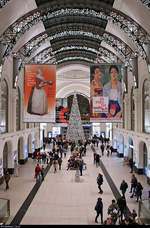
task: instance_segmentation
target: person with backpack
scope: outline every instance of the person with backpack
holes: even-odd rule
[[[121,190],[123,196],[125,197],[125,194],[128,187],[128,184],[124,181],[126,180],[123,180],[120,186],[120,190]]]
[[[99,190],[99,193],[102,194],[103,192],[102,188],[101,190],[101,186],[103,183],[103,175],[100,173],[99,173],[97,178],[97,182]]]
[[[101,224],[103,224],[103,205],[102,198],[98,198],[97,201],[95,208],[97,214],[95,218],[95,222],[98,223],[97,218],[98,220],[99,215],[101,215]]]

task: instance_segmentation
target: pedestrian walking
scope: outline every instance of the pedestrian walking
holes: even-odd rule
[[[111,154],[112,156],[113,150],[113,146],[111,144],[110,148]]]
[[[137,179],[134,174],[133,174],[131,178],[131,186],[130,193],[131,193],[133,194],[129,197],[132,198],[135,196],[136,196],[136,189],[137,183]]]
[[[44,166],[42,165],[41,169],[41,173],[42,181],[44,180]]]
[[[34,178],[35,178],[37,182],[40,181],[41,169],[40,165],[38,163],[35,168],[35,174]]]
[[[136,200],[138,203],[139,197],[141,201],[142,197],[142,193],[143,187],[139,181],[136,186],[136,194],[137,200]]]
[[[100,163],[100,155],[98,154],[96,154],[96,167],[99,167]]]
[[[124,196],[121,196],[119,199],[118,197],[117,204],[119,208],[119,217],[121,223],[123,220],[123,214],[125,218],[126,214],[126,200]]]
[[[120,186],[120,190],[121,190],[123,196],[125,197],[125,194],[128,187],[128,184],[124,181],[126,180],[122,180],[122,182]]]
[[[104,148],[105,148],[103,143],[102,142],[101,147],[102,157],[104,154]]]
[[[95,222],[98,223],[98,220],[97,220],[100,214],[101,218],[101,224],[103,224],[103,205],[102,198],[98,198],[97,201],[95,208],[97,214],[95,218]]]
[[[4,178],[6,185],[5,191],[6,190],[10,189],[9,188],[9,184],[8,184],[10,180],[10,175],[8,171],[6,171],[4,175]]]
[[[103,189],[102,191],[101,186],[103,183],[103,176],[100,172],[97,177],[97,182],[100,195],[101,194],[103,193]]]
[[[80,176],[82,176],[83,164],[83,160],[82,160],[78,162],[80,163],[79,164]]]
[[[58,172],[57,171],[58,160],[53,160],[54,173]]]
[[[95,165],[96,163],[96,157],[97,153],[95,151],[93,154],[93,161]]]
[[[62,158],[60,156],[58,159],[59,170],[61,170],[62,160]]]

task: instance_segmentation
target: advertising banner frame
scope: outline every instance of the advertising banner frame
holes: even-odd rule
[[[101,64],[92,64],[90,67],[90,122],[106,122],[110,123],[111,122],[121,123],[123,122],[122,113],[123,115],[122,108],[123,107],[122,100],[122,64],[118,63],[105,63]]]
[[[26,64],[24,68],[24,122],[40,122],[44,123],[49,122],[55,122],[55,115],[56,93],[56,66],[52,64],[36,64],[32,63],[34,64]]]

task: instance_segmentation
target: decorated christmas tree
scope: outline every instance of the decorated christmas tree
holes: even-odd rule
[[[85,136],[84,135],[84,131],[82,125],[80,114],[80,113],[77,100],[76,92],[74,92],[74,95],[72,105],[70,117],[67,130],[67,134],[66,136],[67,140],[75,140],[73,141],[83,140]]]

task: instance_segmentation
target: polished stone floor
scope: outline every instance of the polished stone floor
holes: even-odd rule
[[[116,197],[113,195],[112,186],[104,175],[104,182],[102,186],[104,192],[101,196],[98,192],[98,189],[96,179],[99,172],[102,172],[101,168],[96,166],[93,161],[93,152],[88,145],[86,154],[83,158],[87,165],[87,169],[83,171],[83,176],[80,176],[80,180],[76,181],[75,175],[77,171],[73,170],[66,170],[67,165],[67,161],[71,154],[69,148],[67,152],[66,158],[63,157],[62,169],[55,173],[52,165],[45,176],[45,180],[41,184],[30,205],[28,209],[24,210],[24,214],[19,224],[26,225],[50,225],[54,224],[63,225],[94,225],[96,213],[94,209],[98,197],[102,197],[104,208],[104,220],[108,217],[107,212],[108,207],[111,203],[112,199]],[[9,183],[10,189],[4,192],[5,184],[0,185],[0,198],[10,199],[10,216],[6,224],[11,224],[16,214],[20,217],[17,213],[35,185],[34,172],[35,166],[37,162],[29,158],[27,163],[19,166],[19,177],[12,176]],[[120,193],[120,184],[123,179],[128,183],[128,189],[126,195],[127,205],[130,210],[135,209],[138,213],[138,204],[135,198],[130,198],[130,185],[131,175],[129,166],[125,165],[122,158],[117,157],[116,153],[111,154],[108,158],[105,153],[101,158],[101,160],[105,167],[114,184]],[[143,192],[144,196],[150,188],[146,181],[146,176],[135,174],[138,179],[142,184],[144,188]],[[101,154],[99,147],[95,147],[96,151]],[[100,218],[98,218],[98,224],[100,224]],[[43,165],[46,169],[46,164]]]

